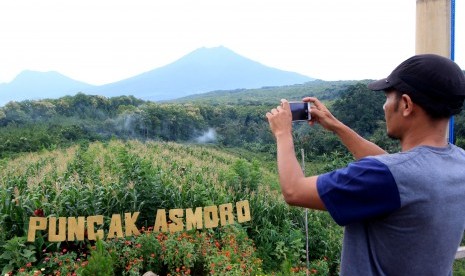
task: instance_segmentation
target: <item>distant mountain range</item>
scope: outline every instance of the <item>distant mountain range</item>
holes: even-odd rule
[[[3,105],[10,101],[18,101],[30,99],[56,98],[67,95],[73,95],[80,91],[85,91],[95,88],[92,85],[72,79],[54,71],[48,72],[41,72],[26,70],[17,75],[10,83],[4,83],[0,84],[0,105]]]
[[[110,97],[122,95],[131,95],[141,99],[155,101],[167,100],[218,90],[227,90],[243,88],[249,89],[271,86],[279,86],[306,83],[315,79],[293,72],[285,71],[263,65],[257,62],[242,56],[224,47],[220,46],[212,48],[200,48],[188,54],[171,64],[116,82],[100,86],[95,86],[69,78],[57,72],[45,72],[25,71],[21,73],[11,82],[0,84],[0,106],[10,101],[19,101],[29,99],[57,98],[67,95],[73,95],[79,92],[87,94],[96,94]]]

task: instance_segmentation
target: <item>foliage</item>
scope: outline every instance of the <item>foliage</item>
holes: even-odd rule
[[[453,275],[465,275],[465,259],[458,259],[457,261],[456,259],[453,265]]]
[[[371,137],[371,141],[385,150],[390,153],[400,152],[400,150],[401,150],[399,141],[392,139],[387,139],[386,123],[383,121],[384,122],[379,122],[379,126],[375,131]]]
[[[106,276],[114,274],[112,260],[110,255],[104,246],[103,242],[98,239],[94,247],[90,251],[90,256],[88,259],[87,264],[79,269],[79,275],[87,276],[90,275],[97,275]]]
[[[111,240],[107,244],[115,261],[115,273],[119,275],[137,275],[147,269],[161,274],[182,275],[216,275],[250,275],[254,271],[258,271],[261,263],[256,254],[253,243],[239,225],[232,225],[221,228],[216,231],[195,231],[168,233],[156,233],[148,230],[138,237],[124,240]],[[149,239],[151,246],[144,244]]]
[[[362,136],[367,137],[373,134],[378,127],[379,122],[384,120],[383,105],[385,101],[385,95],[381,92],[374,92],[368,89],[366,85],[359,83],[350,87],[340,95],[342,96],[336,100],[332,106],[332,112],[334,116],[353,129]]]
[[[66,249],[59,251],[49,252],[45,252],[44,257],[37,267],[41,267],[41,272],[46,275],[72,275],[83,266],[87,265],[87,261],[85,261],[85,256],[78,256],[78,253],[73,251],[69,251]]]
[[[213,264],[218,275],[249,273],[248,268],[257,274],[280,270],[282,260],[292,260],[297,268],[303,265],[304,222],[303,209],[290,207],[282,200],[278,187],[276,173],[253,158],[249,161],[211,146],[182,145],[173,143],[129,141],[125,142],[113,140],[106,143],[84,143],[64,149],[27,154],[0,164],[0,181],[2,196],[10,205],[1,205],[0,222],[1,227],[10,226],[16,231],[2,231],[1,245],[15,237],[24,237],[27,233],[29,216],[72,217],[100,214],[108,218],[113,214],[138,211],[137,227],[144,230],[142,235],[124,240],[108,240],[103,243],[106,251],[110,254],[115,274],[134,275],[148,269],[172,274],[189,272],[198,275],[209,274]],[[234,202],[245,199],[249,201],[252,221],[239,225],[195,232],[185,232],[149,235],[154,224],[154,215],[158,209],[191,208]],[[91,249],[97,255],[92,260],[88,247],[90,241],[53,243],[48,242],[48,231],[37,231],[36,242],[29,245],[34,247],[36,260],[31,269],[44,269],[49,274],[75,271],[73,267],[98,263],[106,258],[100,249]],[[330,266],[333,271],[337,270],[337,257],[342,233],[340,228],[326,218],[326,213],[310,211],[309,229],[314,229],[309,242],[323,248],[311,254],[312,260],[322,260],[326,256],[332,260]],[[104,229],[108,229],[109,220],[105,220]]]
[[[3,246],[2,254],[0,256],[0,264],[3,267],[2,274],[3,275],[16,269],[20,269],[29,266],[36,261],[35,252],[35,248],[31,245],[26,243],[26,238],[20,237],[14,237],[7,241]]]
[[[322,100],[332,100],[339,96],[339,93],[359,81],[329,81],[315,80],[303,84],[274,87],[264,87],[257,89],[239,89],[228,91],[216,91],[194,95],[170,101],[176,103],[191,103],[202,104],[207,103],[220,106],[229,105],[239,106],[250,105],[256,106],[261,105],[277,105],[281,99],[286,99],[298,101],[305,97],[310,96],[317,97]]]
[[[337,117],[367,138],[384,129],[382,105],[384,94],[368,91],[364,82],[349,81],[335,82],[314,81],[302,85],[223,92],[214,92],[215,97],[208,94],[197,95],[198,100],[186,99],[168,103],[146,102],[125,96],[110,98],[81,94],[51,100],[11,102],[0,109],[0,139],[5,142],[0,145],[0,158],[9,157],[21,152],[27,152],[66,147],[80,141],[107,141],[111,138],[171,141],[201,143],[200,137],[209,131],[215,135],[207,142],[229,147],[239,147],[249,150],[274,154],[274,141],[264,114],[278,104],[280,99],[299,100],[305,96],[316,96],[325,101]],[[306,144],[306,150],[315,156],[335,150],[340,151],[344,150],[338,139],[320,128],[308,129],[305,124],[295,125],[299,140]],[[381,134],[376,136],[377,141],[382,143],[388,139]],[[463,137],[461,128],[457,128],[457,136]],[[457,122],[463,121],[462,116],[457,116]]]
[[[225,227],[224,231],[220,232],[216,235],[218,239],[210,239],[210,243],[215,246],[210,246],[206,247],[205,261],[205,270],[209,271],[209,275],[253,275],[258,273],[261,269],[261,261],[256,255],[253,241],[248,238],[246,232],[239,227]]]

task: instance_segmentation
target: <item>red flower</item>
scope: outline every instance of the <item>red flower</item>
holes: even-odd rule
[[[42,209],[37,209],[34,211],[34,215],[38,217],[44,217],[44,213]]]

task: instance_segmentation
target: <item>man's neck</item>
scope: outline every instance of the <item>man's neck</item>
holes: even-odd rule
[[[423,146],[442,147],[446,147],[448,143],[446,138],[446,134],[448,123],[448,119],[443,119],[439,120],[418,122],[412,127],[408,129],[404,136],[401,140],[402,151],[406,151],[418,146],[425,145]]]

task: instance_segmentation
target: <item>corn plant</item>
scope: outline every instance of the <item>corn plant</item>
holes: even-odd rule
[[[197,234],[183,232],[163,235],[163,240],[145,234],[122,241],[105,241],[104,246],[110,253],[114,269],[121,274],[139,273],[146,269],[158,270],[162,273],[195,273],[199,275],[213,274],[232,275],[252,273],[243,267],[252,268],[253,273],[275,272],[291,261],[293,271],[302,268],[304,259],[303,246],[305,224],[302,209],[290,207],[281,199],[276,169],[261,165],[260,161],[242,157],[211,146],[203,146],[166,142],[112,141],[105,143],[101,142],[78,144],[66,149],[30,153],[0,163],[0,247],[6,244],[13,238],[26,236],[29,217],[70,217],[100,215],[105,217],[103,229],[108,229],[111,215],[138,212],[137,229],[148,229],[154,225],[154,216],[158,209],[182,209],[224,204],[246,199],[250,204],[252,220],[244,224],[207,230],[199,230]],[[328,264],[332,271],[336,271],[340,246],[341,232],[323,212],[310,212],[309,223],[312,261]],[[88,255],[89,241],[49,243],[47,231],[38,231],[34,244],[38,265],[48,258],[76,259],[74,265],[81,265]],[[237,255],[234,250],[243,250],[251,255],[243,256]],[[48,262],[50,269],[56,269],[54,263]],[[251,262],[244,264],[245,258],[250,258]],[[181,248],[182,254],[175,254]],[[76,255],[67,255],[70,251]]]

